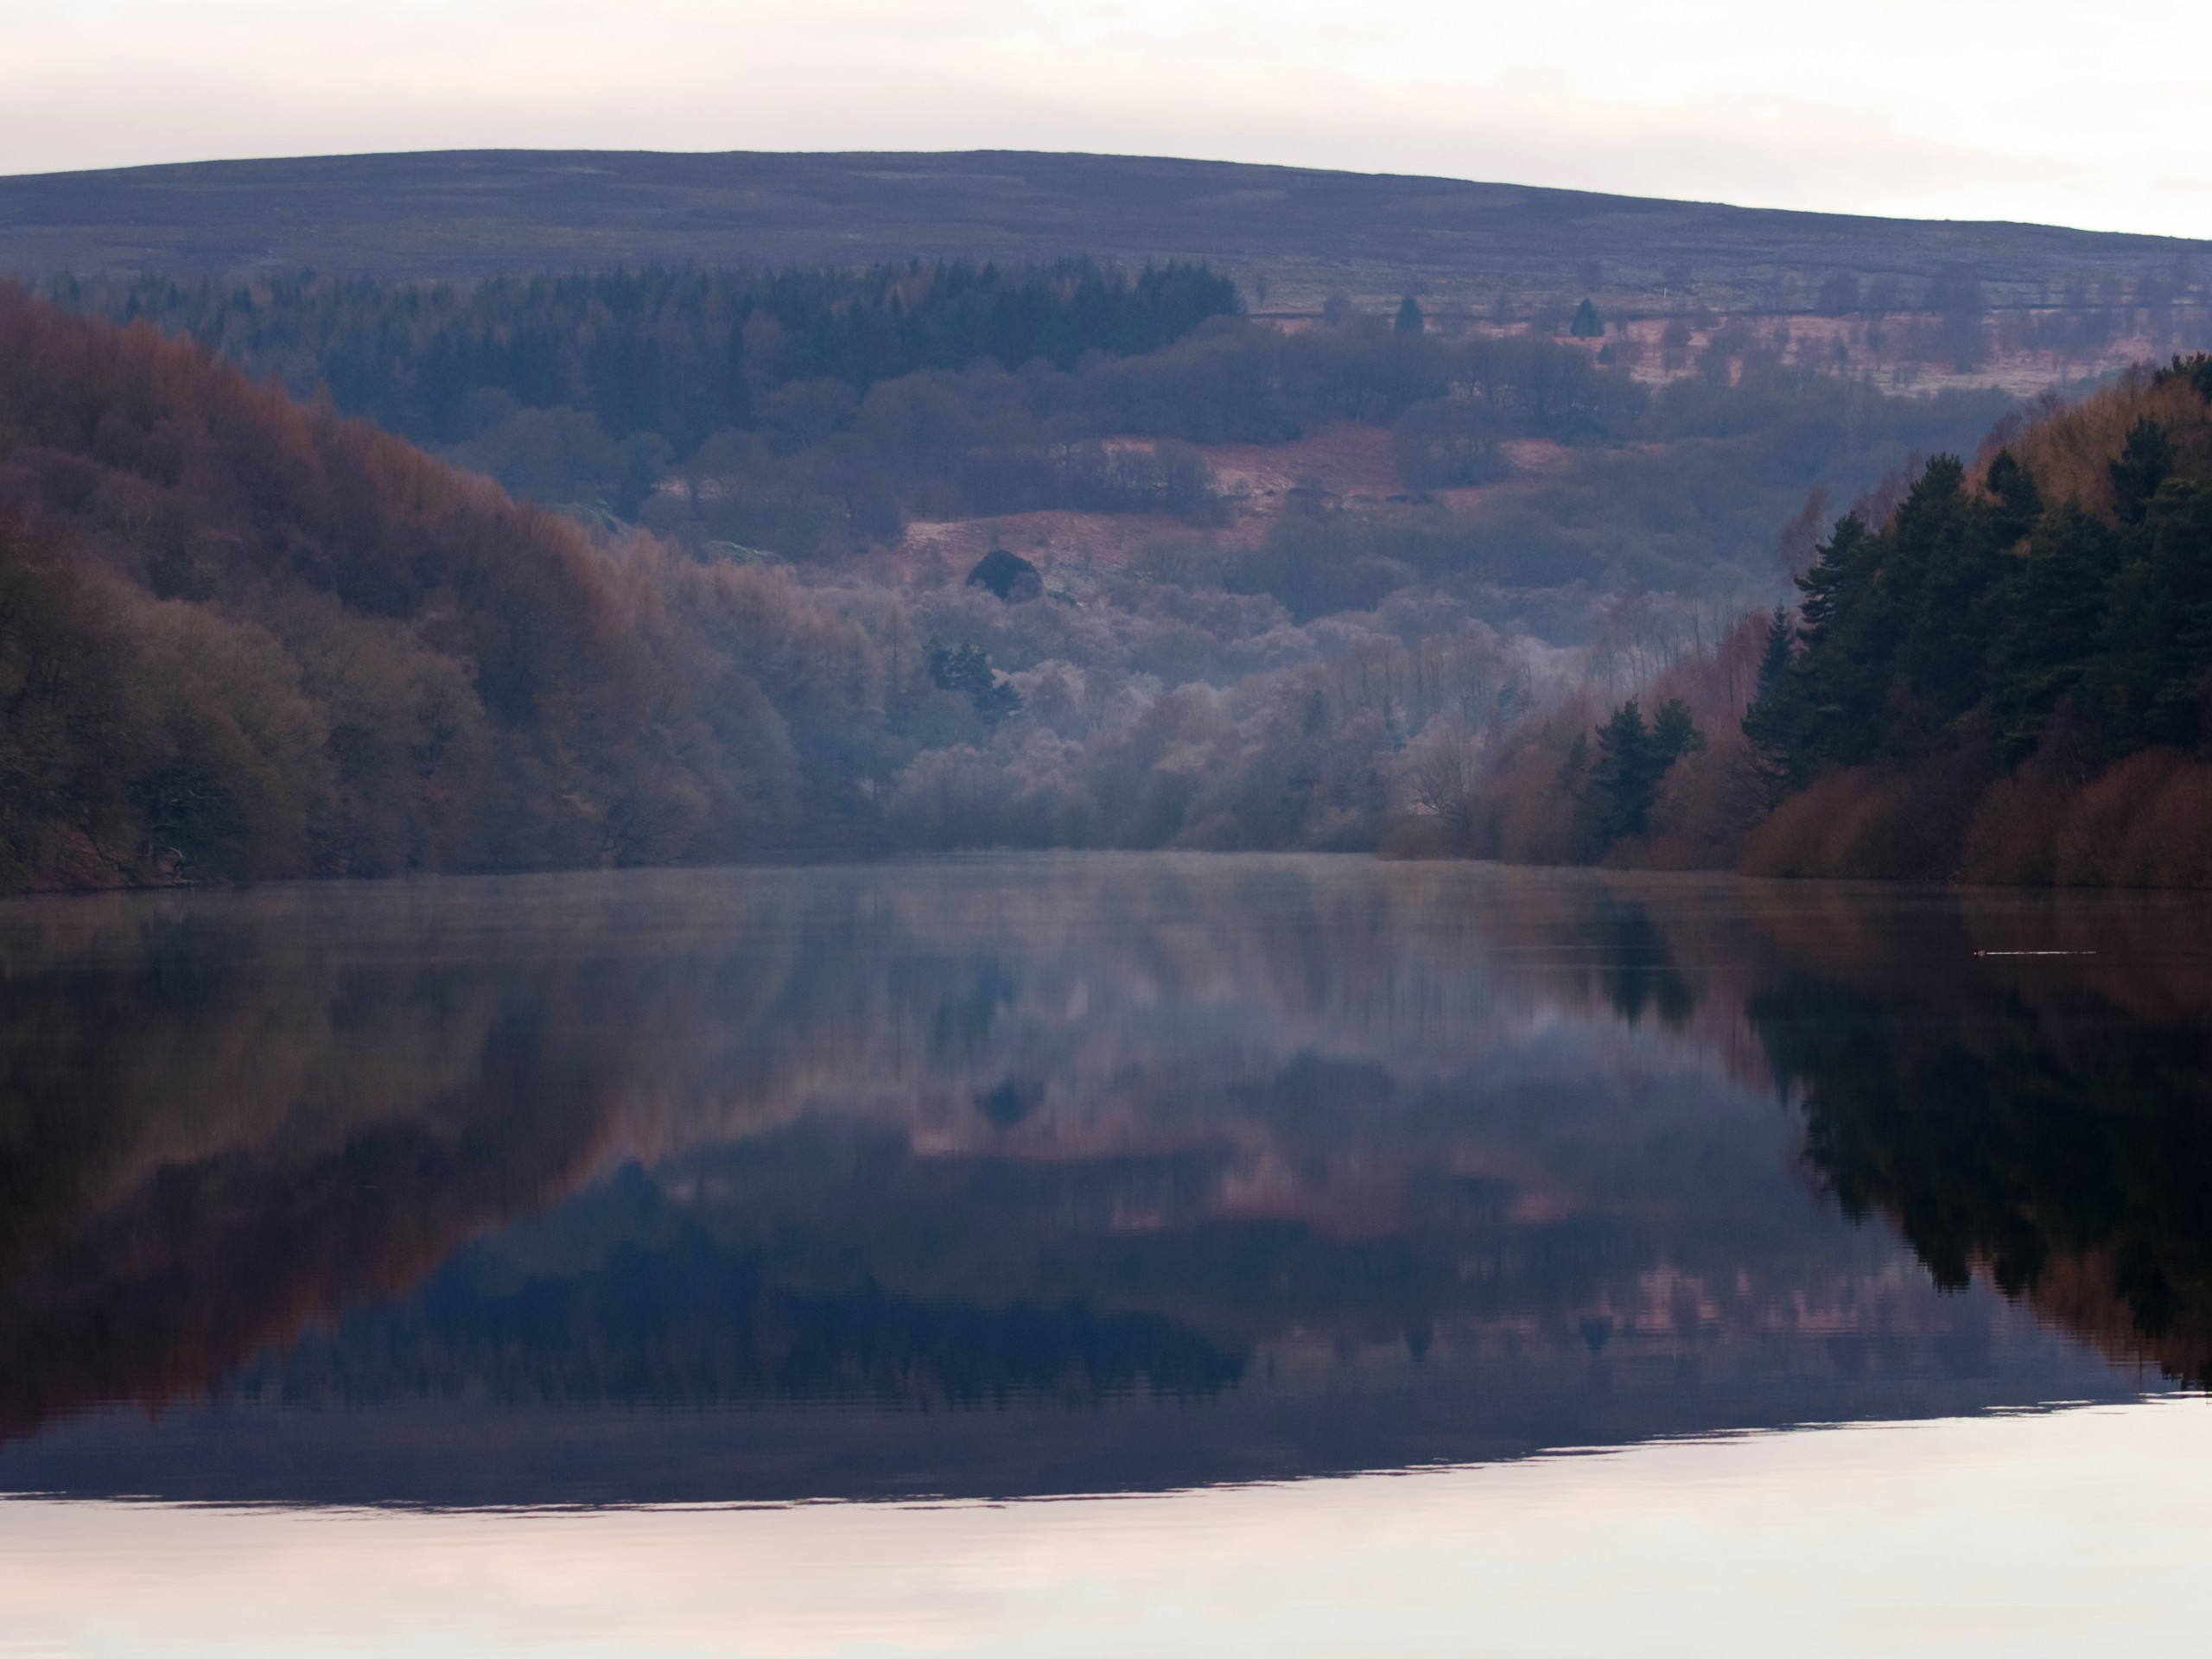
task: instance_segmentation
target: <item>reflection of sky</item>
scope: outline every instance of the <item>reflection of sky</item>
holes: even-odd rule
[[[1961,1656],[2195,1651],[2212,1610],[2212,1528],[2190,1471],[2212,1460],[2212,1411],[2194,1398],[2120,1408],[1768,1435],[1471,1469],[1137,1498],[945,1507],[821,1505],[784,1510],[588,1512],[537,1516],[200,1510],[125,1505],[0,1504],[0,1652],[270,1655],[302,1651],[791,1656],[959,1652],[982,1656],[1623,1654]]]

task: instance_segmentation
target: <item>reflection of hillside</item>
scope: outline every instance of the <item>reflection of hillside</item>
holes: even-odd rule
[[[1975,1375],[1993,1349],[1986,1313],[1937,1299],[1884,1232],[1840,1230],[1793,1181],[1796,1121],[1777,1108],[1741,1011],[1775,954],[1736,884],[1310,860],[1100,857],[995,860],[856,869],[588,876],[18,906],[0,916],[0,1176],[10,1198],[0,1272],[7,1426],[16,1431],[94,1402],[225,1395],[375,1402],[481,1398],[546,1405],[842,1398],[895,1403],[1249,1393],[1325,1370],[1335,1389],[1373,1359],[1398,1389],[1416,1371],[1481,1390],[1706,1376],[1769,1402],[1817,1376],[1840,1412],[1866,1379]]]
[[[594,1166],[634,1092],[652,1086],[651,1057],[675,1000],[663,976],[602,958],[613,915],[541,917],[525,951],[480,925],[497,916],[486,892],[467,918],[442,913],[433,888],[276,892],[212,899],[105,900],[10,906],[0,944],[9,992],[0,1021],[0,1429],[16,1431],[103,1398],[157,1402],[198,1390],[263,1346],[366,1297],[404,1292],[474,1230],[559,1195]]]
[[[1880,1241],[1792,1224],[1739,1201],[1699,1217],[1688,1205],[1524,1214],[1513,1183],[1415,1170],[1390,1231],[1334,1232],[1308,1219],[1242,1214],[1217,1204],[1225,1159],[1198,1151],[1087,1160],[921,1156],[885,1132],[813,1122],[694,1158],[650,1178],[635,1167],[547,1218],[464,1249],[415,1299],[359,1312],[228,1385],[246,1396],[387,1402],[423,1395],[545,1405],[834,1399],[909,1404],[1214,1394],[1261,1364],[1276,1385],[1341,1389],[1364,1367],[1394,1388],[1409,1363],[1508,1386],[1546,1372],[1585,1387],[1592,1376],[1759,1376],[1898,1378],[1988,1364],[1986,1312],[1948,1306]]]

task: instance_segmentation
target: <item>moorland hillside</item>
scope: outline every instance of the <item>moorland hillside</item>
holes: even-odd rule
[[[1729,314],[1812,311],[1840,287],[1887,289],[1917,297],[1939,279],[1974,278],[1999,306],[2052,306],[2072,291],[2086,305],[2202,303],[2208,250],[2185,240],[1999,223],[1916,221],[1753,209],[1464,181],[1159,158],[1036,153],[683,154],[507,150],[217,162],[0,179],[0,270],[31,278],[59,271],[254,276],[312,269],[331,276],[456,278],[658,264],[765,268],[936,259],[1036,263],[1084,252],[1134,264],[1171,259],[1210,261],[1268,306],[1313,314],[1335,292],[1372,305],[1414,291],[1433,308],[1522,318],[1588,296],[1605,313],[1668,313],[1695,302]]]

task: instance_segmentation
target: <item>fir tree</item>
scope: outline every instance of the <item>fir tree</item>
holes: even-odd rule
[[[927,651],[926,660],[929,675],[940,690],[965,696],[987,727],[994,728],[1021,709],[1022,696],[1009,681],[994,672],[986,651],[972,643],[950,648],[933,644]]]
[[[2142,524],[2159,486],[2174,469],[2174,448],[2164,429],[2146,416],[2139,419],[2128,434],[2121,455],[2108,464],[2114,489],[2117,515],[2124,524]]]
[[[1648,725],[1637,699],[1629,700],[1598,731],[1598,757],[1591,776],[1590,807],[1594,828],[1605,842],[1645,835],[1660,784],[1677,760],[1705,746],[1688,706],[1677,697],[1663,703]]]
[[[1764,700],[1780,682],[1791,660],[1795,635],[1787,607],[1777,606],[1770,619],[1758,676],[1756,701]]]
[[[1650,806],[1653,756],[1651,735],[1637,700],[1631,698],[1598,729],[1598,757],[1592,773],[1593,818],[1599,835],[1608,842],[1644,832]]]

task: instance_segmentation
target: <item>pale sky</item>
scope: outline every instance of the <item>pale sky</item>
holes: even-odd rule
[[[1953,218],[2005,218],[2212,238],[2212,149],[2203,99],[2212,76],[2212,5],[2156,0],[2119,10],[2042,0],[1840,0],[1821,7],[1719,0],[1562,6],[1413,0],[1373,8],[1306,0],[0,0],[0,174],[223,157],[492,146],[694,149],[1039,149],[1181,156],[1496,180],[1783,207]]]

